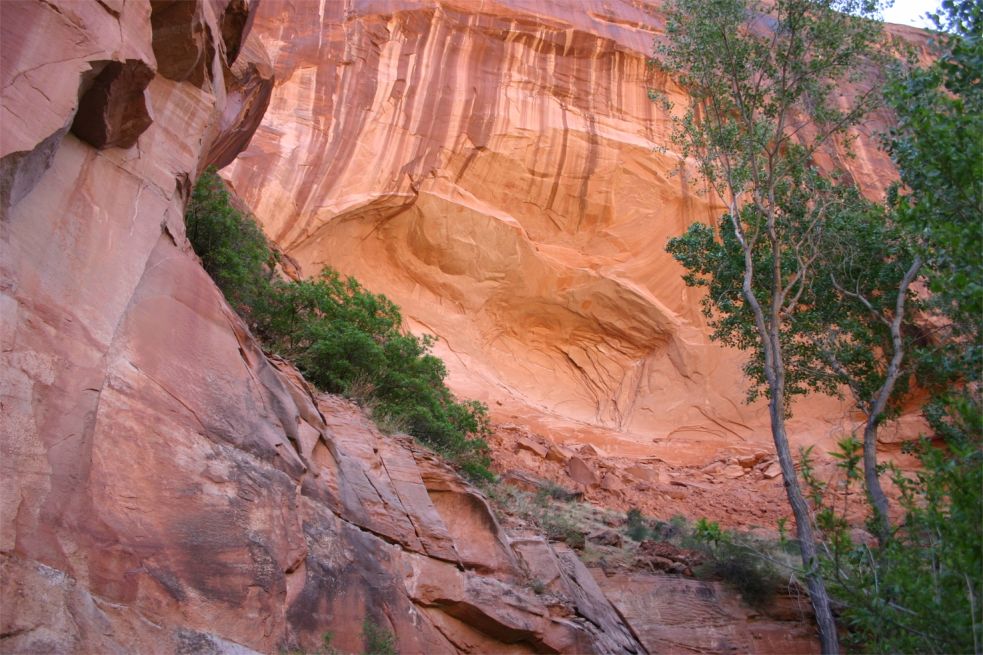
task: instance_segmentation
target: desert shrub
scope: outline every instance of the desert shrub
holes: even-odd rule
[[[628,510],[626,516],[626,531],[629,537],[634,540],[640,542],[650,537],[650,531],[646,524],[641,510],[633,507]]]
[[[715,556],[697,568],[696,573],[702,576],[720,578],[740,594],[743,600],[749,605],[756,608],[767,607],[774,597],[779,581],[772,570],[759,558],[746,549],[729,545],[715,552]]]
[[[687,519],[683,516],[678,514],[671,517],[669,521],[656,520],[651,528],[649,537],[656,540],[669,541],[675,543],[681,543],[687,539],[691,531]]]
[[[258,225],[232,205],[224,183],[214,170],[209,170],[201,176],[195,187],[185,215],[186,232],[205,269],[223,292],[231,306],[241,314],[248,314],[251,307],[265,296],[269,288],[274,257],[265,237]]]
[[[396,647],[395,635],[389,630],[367,617],[363,622],[363,628],[362,632],[364,649],[365,655],[398,655],[398,651]]]
[[[340,651],[333,646],[333,639],[334,635],[329,631],[322,634],[322,643],[317,655],[342,655]]]
[[[358,281],[327,268],[315,279],[296,281],[280,280],[272,273],[276,258],[260,229],[251,218],[233,207],[223,182],[212,169],[200,177],[186,212],[187,233],[204,266],[231,303],[267,348],[293,361],[309,381],[324,391],[346,394],[363,402],[385,430],[402,429],[444,456],[471,479],[490,479],[488,449],[484,439],[490,431],[487,409],[481,402],[457,400],[445,384],[446,370],[442,361],[430,353],[435,338],[404,332],[399,308],[385,296],[367,291]]]
[[[541,579],[535,578],[530,580],[529,584],[529,588],[537,595],[543,595],[546,591],[546,585]]]
[[[548,499],[562,501],[566,502],[574,499],[578,497],[577,493],[566,488],[559,484],[552,481],[546,480],[541,488],[536,492],[537,503],[545,504]]]
[[[721,579],[740,594],[743,600],[749,605],[756,608],[766,607],[770,604],[780,583],[778,574],[770,563],[745,536],[721,528],[718,523],[701,518],[695,525],[689,542],[705,556],[704,563],[696,567],[694,572],[701,577]]]
[[[558,511],[543,511],[539,518],[539,524],[549,539],[564,542],[572,548],[582,550],[586,544],[586,535],[572,519],[569,515]]]

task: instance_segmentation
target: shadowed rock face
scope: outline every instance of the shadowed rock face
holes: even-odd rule
[[[153,31],[153,49],[158,61],[160,75],[176,81],[186,81],[196,86],[202,87],[211,76],[210,68],[214,62],[216,42],[212,30],[217,27],[214,22],[210,23],[206,11],[211,8],[210,3],[188,2],[181,0],[151,0],[151,20]]]
[[[712,344],[699,309],[699,294],[683,285],[680,267],[663,251],[668,238],[720,210],[688,173],[676,174],[677,154],[668,150],[670,123],[662,105],[649,101],[649,88],[685,105],[685,93],[646,63],[664,22],[657,2],[526,0],[358,0],[344,4],[269,0],[259,8],[254,33],[270,51],[278,81],[270,108],[249,149],[226,172],[271,235],[311,276],[327,263],[394,298],[414,329],[436,333],[456,391],[489,401],[497,420],[525,425],[558,441],[595,443],[611,454],[709,463],[726,444],[768,449],[767,415],[762,405],[746,406],[740,354]],[[791,430],[800,445],[824,444],[856,422],[848,407],[824,398],[811,398],[797,405]],[[877,121],[866,127],[852,161],[833,151],[824,155],[824,165],[844,169],[873,194],[894,178],[888,158],[871,145]]]
[[[112,147],[129,148],[135,144],[138,137],[153,123],[146,106],[144,91],[154,75],[153,70],[140,60],[128,60],[124,62],[106,62],[90,87],[79,100],[79,106],[72,124],[72,133],[97,149]]]
[[[248,144],[268,105],[272,91],[273,71],[264,47],[256,40],[250,39],[241,48],[242,55],[227,69],[226,102],[219,125],[220,134],[213,142],[206,157],[207,165],[213,165],[220,168],[229,164]]]
[[[395,634],[402,653],[503,652],[642,653],[641,647],[579,563],[540,539],[523,540],[521,550],[499,526],[483,497],[440,462],[404,438],[384,437],[357,408],[337,398],[313,395],[293,368],[265,356],[200,266],[184,235],[183,212],[191,181],[208,162],[234,156],[255,129],[272,81],[260,49],[220,28],[225,5],[241,12],[243,2],[145,3],[3,2],[3,152],[5,201],[0,234],[0,653],[245,653],[317,648],[328,631],[341,651],[360,652],[363,617]],[[191,37],[188,73],[163,74],[158,30]],[[562,573],[550,597],[537,596],[528,586],[533,563],[550,562]],[[139,94],[153,121],[138,132],[122,120]],[[92,117],[104,121],[95,147],[67,129]],[[95,65],[108,73],[95,100],[77,99]],[[230,68],[218,40],[244,43]],[[130,69],[147,83],[123,84]]]

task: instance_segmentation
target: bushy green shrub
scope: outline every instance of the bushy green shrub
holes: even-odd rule
[[[814,477],[808,455],[804,452],[803,469],[812,497],[828,555],[821,562],[835,599],[841,606],[841,619],[848,628],[851,645],[873,652],[926,653],[978,653],[983,651],[983,533],[979,530],[983,500],[983,451],[981,447],[981,413],[978,399],[964,396],[952,400],[937,419],[946,424],[933,427],[948,440],[945,449],[934,446],[926,439],[910,446],[919,457],[923,468],[910,476],[889,465],[894,483],[900,490],[900,504],[905,514],[886,543],[876,548],[852,541],[845,516],[848,509],[824,492],[829,488]],[[860,485],[858,466],[860,444],[844,438],[836,455],[843,474],[842,488],[846,493]]]
[[[634,540],[640,542],[650,537],[650,531],[646,524],[641,510],[633,507],[628,510],[626,516],[626,530],[629,537]]]
[[[365,655],[398,655],[398,651],[396,645],[395,635],[389,630],[381,626],[367,616],[363,622],[363,629],[362,633],[364,645],[364,651]]]
[[[185,214],[186,232],[205,269],[223,292],[231,306],[241,314],[248,314],[252,306],[263,300],[268,293],[274,256],[263,233],[256,223],[232,206],[228,192],[222,179],[211,168],[199,178]]]
[[[397,306],[384,296],[367,291],[354,279],[327,268],[316,279],[297,281],[280,280],[272,273],[276,258],[256,223],[232,206],[224,182],[210,169],[199,179],[185,216],[188,235],[204,266],[236,310],[245,319],[266,347],[293,361],[312,384],[325,391],[355,395],[370,406],[373,416],[387,426],[404,426],[407,432],[448,458],[472,479],[490,479],[488,450],[484,439],[490,431],[486,407],[477,401],[458,401],[445,384],[446,370],[442,360],[430,354],[434,337],[413,335],[402,330],[402,317]]]
[[[719,578],[737,591],[748,605],[757,608],[767,607],[771,602],[780,583],[778,575],[773,565],[758,552],[754,544],[747,542],[747,537],[734,532],[723,530],[718,523],[701,518],[695,525],[689,541],[706,557],[704,563],[698,566],[695,571],[701,577]]]

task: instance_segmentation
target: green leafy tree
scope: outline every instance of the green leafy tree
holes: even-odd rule
[[[794,468],[785,424],[790,396],[814,386],[835,387],[835,376],[809,376],[805,364],[816,359],[815,348],[796,339],[791,323],[816,276],[826,221],[841,208],[841,187],[823,177],[811,163],[818,150],[843,143],[848,128],[866,114],[876,99],[875,90],[862,93],[851,103],[834,102],[834,89],[847,83],[871,54],[880,34],[879,23],[871,19],[877,3],[829,0],[777,0],[772,3],[751,3],[740,0],[673,0],[668,4],[667,41],[658,48],[658,63],[680,81],[694,101],[684,114],[675,118],[674,142],[724,204],[726,211],[715,226],[693,226],[684,236],[670,242],[669,251],[690,270],[686,282],[708,287],[708,300],[714,312],[714,336],[731,345],[758,353],[749,361],[749,373],[761,381],[768,400],[773,439],[796,526],[808,586],[824,652],[838,652],[836,628],[825,584],[819,571],[815,540],[809,509]]]
[[[928,67],[910,66],[900,71],[888,87],[887,97],[899,120],[886,142],[902,178],[892,197],[895,220],[907,233],[932,289],[925,308],[942,329],[928,337],[929,347],[918,348],[920,383],[937,395],[924,409],[935,437],[944,441],[943,447],[923,440],[914,446],[923,467],[911,476],[892,468],[892,476],[901,493],[903,518],[889,541],[874,550],[848,540],[845,512],[838,516],[827,503],[817,515],[832,551],[827,564],[833,591],[842,604],[842,616],[857,643],[873,652],[949,653],[983,652],[983,534],[979,529],[983,508],[983,413],[980,400],[980,328],[983,318],[981,248],[981,187],[983,183],[983,10],[979,2],[942,2],[942,13],[936,16],[935,59]],[[840,458],[847,487],[856,480],[857,444],[843,443]]]
[[[861,444],[850,437],[841,441],[836,456],[841,474],[839,496],[830,493],[829,486],[815,477],[809,453],[803,455],[801,469],[815,507],[826,556],[822,565],[853,645],[870,652],[941,653],[980,653],[983,646],[983,621],[980,614],[983,600],[983,535],[979,528],[983,490],[983,457],[979,448],[978,426],[980,418],[978,405],[964,404],[948,431],[960,433],[945,450],[923,440],[914,446],[923,467],[910,476],[891,466],[892,479],[901,491],[902,519],[891,540],[874,549],[851,539],[848,520],[851,491],[861,481]]]
[[[826,575],[854,644],[873,652],[950,653],[983,652],[983,535],[979,528],[983,510],[983,417],[979,394],[981,304],[980,195],[983,138],[979,80],[983,79],[983,48],[980,41],[981,11],[979,3],[943,2],[943,14],[936,17],[936,60],[927,67],[902,70],[888,87],[888,97],[899,118],[887,142],[903,178],[892,199],[893,221],[879,224],[902,229],[908,248],[925,263],[921,271],[931,283],[931,294],[921,309],[943,327],[913,350],[919,365],[916,371],[922,385],[938,396],[924,408],[934,436],[945,443],[941,446],[922,439],[911,449],[920,457],[921,469],[908,476],[890,466],[892,478],[900,491],[902,520],[877,550],[850,540],[847,507],[836,508],[826,486],[815,479],[807,457],[801,466],[817,510],[817,523],[824,538]],[[844,439],[838,454],[845,503],[851,487],[859,482],[860,443]]]
[[[823,243],[817,263],[822,273],[816,276],[807,307],[799,315],[807,320],[796,326],[796,339],[815,346],[818,355],[816,368],[821,376],[829,376],[848,389],[855,405],[865,416],[862,440],[864,488],[873,513],[871,524],[881,544],[887,543],[891,535],[888,500],[879,480],[880,469],[877,459],[877,435],[880,424],[896,415],[898,402],[903,396],[917,360],[909,355],[923,352],[922,331],[911,322],[923,305],[910,288],[923,267],[922,257],[914,251],[914,240],[889,212],[860,198],[856,191],[850,190],[854,201],[842,203],[837,212],[832,212],[823,229]]]
[[[925,67],[910,62],[895,75],[885,94],[897,117],[897,127],[887,136],[887,147],[902,176],[894,195],[899,219],[918,239],[919,252],[926,261],[925,273],[931,288],[930,309],[943,318],[933,340],[936,347],[923,357],[919,381],[937,394],[927,410],[943,433],[945,422],[958,421],[965,402],[980,407],[979,384],[983,361],[983,219],[983,7],[979,1],[943,0],[940,12],[933,16],[937,31],[932,38],[934,61]]]
[[[980,275],[980,259],[983,252],[983,96],[983,5],[977,0],[943,0],[941,13],[934,16],[938,32],[933,36],[935,61],[927,67],[907,66],[889,84],[886,96],[897,117],[897,125],[888,137],[888,149],[899,170],[902,183],[896,196],[900,219],[919,235],[923,255],[929,264],[927,272],[934,296],[957,327],[977,332],[983,312],[983,280]],[[979,369],[979,348],[963,349]]]
[[[888,502],[880,483],[876,449],[878,429],[884,420],[894,416],[906,389],[914,364],[905,354],[917,346],[922,332],[910,323],[913,311],[921,305],[909,289],[922,263],[905,232],[881,208],[863,199],[855,189],[840,186],[826,198],[830,205],[822,224],[821,247],[815,247],[810,283],[796,295],[794,311],[786,313],[781,334],[788,396],[811,390],[837,395],[846,387],[857,409],[864,413],[863,440],[865,488],[872,503],[874,528],[881,542],[889,539]],[[744,273],[742,248],[728,229],[718,239],[710,226],[694,224],[683,237],[671,240],[668,249],[688,270],[686,284],[707,288],[702,307],[713,329],[712,338],[755,353],[746,366],[753,397],[769,389],[753,316],[742,295]],[[763,287],[768,253],[759,251],[756,266]],[[787,266],[796,266],[794,248],[786,252]]]

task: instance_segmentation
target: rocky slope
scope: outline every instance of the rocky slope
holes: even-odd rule
[[[707,466],[729,447],[737,457],[771,451],[764,406],[745,406],[740,354],[710,343],[696,292],[683,287],[680,267],[663,251],[667,239],[717,209],[691,175],[676,175],[677,154],[666,150],[670,128],[666,111],[648,98],[649,88],[685,104],[685,93],[646,64],[663,24],[658,2],[647,0],[359,0],[321,3],[273,0],[261,6],[253,35],[268,48],[278,77],[270,108],[248,150],[225,172],[273,237],[311,276],[328,263],[395,299],[415,329],[436,334],[456,391],[488,401],[496,418],[570,445],[589,443],[611,457],[657,458],[674,466]],[[857,422],[847,406],[825,398],[811,398],[798,405],[790,428],[799,445],[827,446]],[[888,158],[873,145],[876,120],[861,133],[855,160],[826,152],[825,165],[846,170],[873,194],[894,177]],[[905,38],[918,39],[914,32],[895,27]]]
[[[229,161],[248,141],[271,94],[271,71],[262,49],[245,39],[253,7],[243,0],[185,2],[120,0],[1,2],[3,123],[0,169],[0,307],[2,354],[0,388],[0,653],[244,653],[317,648],[327,632],[342,651],[361,651],[363,622],[394,634],[403,653],[474,652],[644,652],[576,556],[536,538],[513,539],[501,529],[481,495],[428,454],[401,438],[382,437],[357,409],[336,398],[313,395],[295,371],[263,354],[201,267],[186,241],[182,216],[192,181],[208,163]],[[527,587],[531,567],[551,574],[549,592],[540,596]]]

